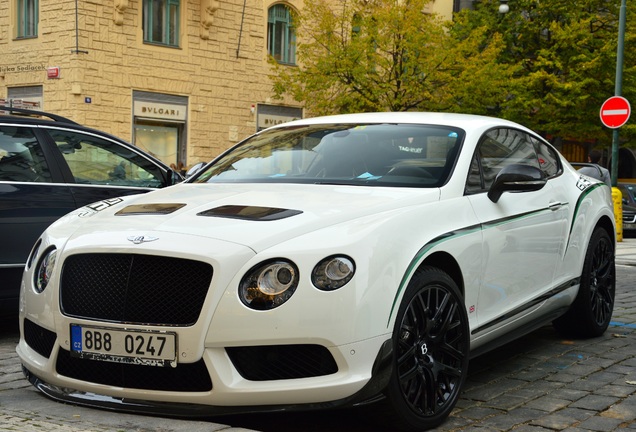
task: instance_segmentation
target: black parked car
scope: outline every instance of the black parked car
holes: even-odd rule
[[[163,163],[134,146],[108,134],[82,126],[68,119],[53,114],[15,108],[0,107],[0,317],[17,314],[19,288],[25,262],[35,242],[48,225],[58,218],[76,208],[100,201],[105,203],[120,196],[142,193],[174,184],[183,179]]]
[[[623,232],[625,236],[634,236],[636,233],[636,184],[626,183],[618,183],[617,186],[622,193],[623,197],[622,217],[623,223]]]

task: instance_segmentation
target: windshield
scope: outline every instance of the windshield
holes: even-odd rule
[[[350,184],[419,187],[439,187],[445,183],[454,165],[464,134],[463,130],[446,126],[401,124],[345,125],[328,124],[271,129],[247,139],[223,155],[193,179],[194,183],[217,182],[272,182]]]

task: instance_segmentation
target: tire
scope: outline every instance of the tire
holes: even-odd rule
[[[566,314],[554,321],[554,328],[568,336],[585,338],[601,336],[609,325],[612,315],[615,297],[615,258],[614,243],[605,229],[597,228],[593,233],[586,252],[580,284],[579,291],[575,300]]]
[[[443,271],[429,266],[417,271],[408,286],[398,312],[393,332],[393,369],[387,391],[387,413],[392,426],[411,431],[420,431],[438,426],[447,418],[459,398],[460,392],[467,375],[470,342],[468,318],[463,298],[455,282]]]

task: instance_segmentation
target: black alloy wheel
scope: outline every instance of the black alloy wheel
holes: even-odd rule
[[[580,284],[579,291],[575,300],[566,314],[554,321],[555,328],[569,336],[582,337],[597,337],[604,333],[610,323],[613,311],[615,296],[615,256],[614,243],[605,229],[597,228],[593,233],[586,254]]]
[[[417,271],[408,287],[398,313],[393,335],[394,361],[393,373],[389,387],[389,402],[395,415],[393,421],[406,430],[420,430],[435,427],[444,421],[456,403],[467,374],[469,354],[469,336],[468,319],[463,299],[455,282],[443,271],[429,266]]]
[[[592,316],[594,317],[596,326],[607,328],[612,316],[615,293],[615,279],[614,248],[610,241],[609,236],[602,236],[596,244],[592,254],[590,273],[590,299]]]

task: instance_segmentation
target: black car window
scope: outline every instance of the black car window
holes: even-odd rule
[[[465,190],[467,194],[487,191],[502,168],[512,164],[521,164],[541,168],[534,146],[530,138],[526,133],[512,129],[501,129],[490,130],[482,138],[473,159]]]
[[[163,176],[160,168],[130,149],[111,141],[86,134],[65,130],[49,130],[50,134],[67,163],[76,182],[81,184],[115,185],[122,186],[145,187],[161,187],[163,183]]]
[[[479,158],[477,152],[472,160],[465,190],[466,190],[466,193],[475,193],[483,191],[484,189],[479,162]]]
[[[51,182],[51,176],[49,168],[47,164],[41,147],[30,128],[11,126],[0,126],[0,181],[33,182]]]

